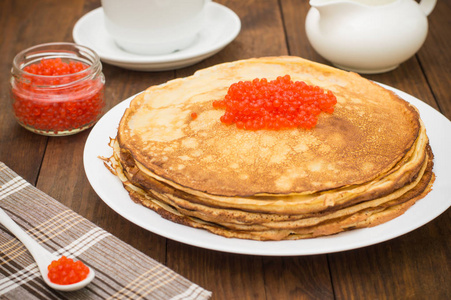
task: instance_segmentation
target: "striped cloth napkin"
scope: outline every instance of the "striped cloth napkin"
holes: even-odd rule
[[[47,287],[41,278],[36,264],[26,248],[0,224],[0,299],[191,299],[208,299],[212,294],[113,236],[28,183],[0,161],[0,206],[7,214],[36,240],[51,252],[80,260],[94,269],[97,277],[86,287],[76,292],[58,292]]]

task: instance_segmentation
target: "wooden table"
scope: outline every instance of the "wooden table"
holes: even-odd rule
[[[215,299],[451,299],[451,209],[423,227],[393,240],[355,250],[324,255],[289,257],[266,257],[231,254],[202,249],[170,240],[147,231],[126,220],[112,210],[99,198],[91,187],[84,172],[82,156],[85,143],[90,130],[72,136],[53,138],[38,135],[25,130],[16,123],[10,105],[8,88],[11,64],[15,54],[24,49],[41,43],[63,41],[72,42],[72,28],[80,17],[100,5],[100,1],[88,0],[57,1],[1,0],[0,8],[0,160],[37,187],[116,236],[196,283],[212,291]],[[193,74],[196,70],[216,64],[239,59],[275,55],[294,55],[328,64],[311,47],[305,35],[304,22],[309,6],[307,1],[293,0],[217,0],[239,14],[243,28],[237,39],[219,53],[195,65],[180,70],[160,72],[141,72],[131,71],[105,64],[107,109],[152,85]],[[384,74],[365,77],[400,89],[422,100],[451,119],[451,38],[451,1],[438,1],[436,8],[429,17],[429,34],[424,45],[418,53],[395,70]]]

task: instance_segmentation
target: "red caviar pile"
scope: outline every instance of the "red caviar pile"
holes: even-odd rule
[[[12,88],[13,106],[16,117],[21,124],[43,132],[49,131],[57,133],[61,131],[69,131],[93,124],[99,118],[104,106],[104,83],[97,79],[83,79],[87,74],[81,72],[89,67],[85,63],[72,61],[66,62],[57,57],[53,59],[43,59],[38,63],[29,65],[23,68],[23,78]]]
[[[88,276],[89,272],[89,268],[80,261],[73,262],[73,259],[62,256],[61,258],[55,261],[52,261],[48,268],[48,277],[51,282],[58,284],[64,285],[71,284],[79,282],[83,280]]]
[[[259,79],[257,78],[251,81],[241,81],[230,86],[224,100],[213,101],[213,107],[217,109],[225,109],[225,113],[220,119],[222,123],[230,125],[235,123],[237,128],[251,130],[267,129],[272,130],[278,130],[298,127],[308,129],[313,128],[317,123],[320,112],[333,113],[335,104],[337,103],[336,97],[330,91],[326,91],[317,86],[312,86],[300,81],[292,81],[289,75],[280,76],[275,80],[269,81],[265,78]]]
[[[72,74],[80,72],[88,68],[88,65],[84,64],[81,62],[69,61],[71,62],[63,62],[61,58],[56,58],[52,59],[42,59],[39,64],[32,64],[27,66],[23,68],[23,71],[33,74],[38,75],[52,76]],[[61,81],[61,79],[57,79],[57,81]]]

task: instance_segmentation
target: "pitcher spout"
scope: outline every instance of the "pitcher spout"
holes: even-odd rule
[[[382,7],[388,4],[392,4],[393,3],[402,0],[310,0],[309,4],[320,12],[320,14],[329,14],[333,12],[334,14],[343,13],[348,13],[352,11],[356,11],[363,10],[361,11],[371,10],[377,7]]]
[[[348,3],[354,5],[358,5],[370,7],[373,6],[379,6],[388,4],[396,1],[398,0],[310,0],[309,3],[312,7],[327,6],[337,4]]]
[[[358,1],[346,0],[310,0],[309,4],[314,8],[317,9],[321,16],[324,17],[328,15],[336,14],[347,13],[360,7],[362,5]]]

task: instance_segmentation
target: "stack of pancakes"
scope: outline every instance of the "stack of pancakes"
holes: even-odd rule
[[[374,226],[399,216],[430,191],[434,178],[432,171],[433,157],[424,126],[416,109],[393,93],[357,75],[295,57],[270,57],[244,60],[222,64],[198,71],[191,77],[173,80],[158,86],[152,86],[133,100],[121,119],[116,138],[111,141],[114,155],[109,159],[112,168],[121,180],[133,200],[155,211],[167,219],[227,237],[261,240],[301,239],[333,234],[350,229]],[[332,91],[338,100],[333,114],[322,113],[314,129],[256,130],[237,129],[235,125],[226,125],[220,122],[223,110],[212,108],[213,101],[223,99],[230,85],[236,82],[261,78],[273,79],[288,74],[295,81],[301,81]]]

